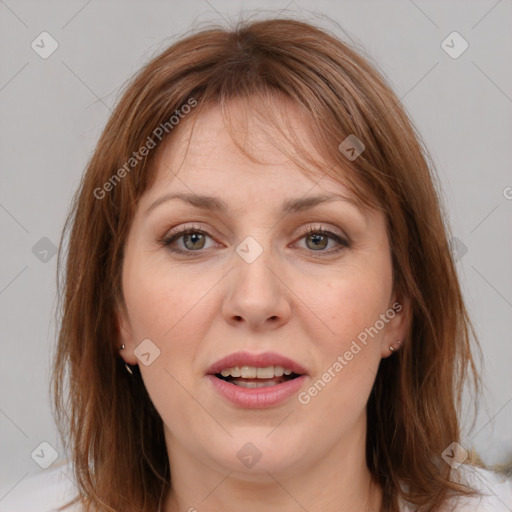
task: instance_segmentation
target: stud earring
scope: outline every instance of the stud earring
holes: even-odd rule
[[[389,349],[392,353],[393,352],[397,351],[400,347],[399,347],[401,343],[401,341],[399,341],[396,343],[398,346],[398,348],[394,348],[391,344],[389,347]]]

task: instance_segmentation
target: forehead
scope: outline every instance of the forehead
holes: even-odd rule
[[[216,105],[199,112],[191,118],[184,120],[159,151],[155,164],[155,180],[148,195],[153,195],[163,190],[192,193],[230,196],[234,202],[238,196],[245,200],[269,198],[274,195],[290,196],[327,192],[331,192],[354,198],[349,189],[342,184],[343,179],[335,180],[320,169],[329,167],[329,163],[324,161],[312,142],[310,126],[298,108],[290,101],[281,101],[273,111],[272,121],[268,121],[263,115],[265,111],[260,109],[250,110],[240,102],[233,101],[225,111]],[[306,169],[298,165],[291,154],[297,156],[298,148],[316,163]]]

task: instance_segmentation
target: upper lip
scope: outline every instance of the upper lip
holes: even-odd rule
[[[253,353],[242,351],[231,354],[218,360],[209,367],[206,372],[208,374],[217,374],[225,369],[237,366],[248,366],[262,368],[273,366],[280,366],[286,369],[290,369],[294,373],[300,375],[307,374],[306,369],[296,362],[289,358],[273,352]]]

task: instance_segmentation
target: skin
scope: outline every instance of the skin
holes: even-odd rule
[[[282,200],[331,192],[351,198],[349,190],[327,176],[321,182],[305,175],[278,149],[281,135],[251,118],[245,147],[265,162],[254,163],[237,149],[217,107],[211,107],[192,122],[185,120],[158,154],[155,180],[140,200],[126,244],[123,271],[124,308],[119,311],[118,321],[125,362],[139,365],[147,391],[163,420],[173,485],[163,508],[165,512],[190,510],[207,511],[343,511],[379,510],[382,490],[377,486],[369,493],[371,478],[365,463],[366,406],[380,360],[391,355],[390,347],[406,337],[408,305],[394,295],[390,249],[382,212],[365,211],[346,200],[327,202],[296,214],[281,214]],[[222,357],[241,349],[252,352],[275,351],[297,361],[309,371],[305,391],[346,352],[357,335],[375,323],[397,301],[403,307],[306,406],[293,397],[274,407],[255,410],[238,408],[219,396],[205,377],[207,367]],[[178,200],[165,201],[146,212],[156,200],[173,191],[221,197],[229,206],[228,212],[212,214]],[[192,226],[209,234],[185,246],[183,236],[172,244],[188,253],[173,253],[159,241],[174,228]],[[283,100],[283,110],[306,149],[316,155],[306,124],[295,107]],[[309,226],[326,229],[351,240],[350,247],[342,247],[333,239],[318,249],[302,231]],[[237,245],[250,235],[262,246],[263,253],[250,265],[235,252]],[[150,339],[161,353],[149,366],[142,365],[132,351],[145,339]],[[250,441],[263,455],[252,468],[244,467],[236,453]]]

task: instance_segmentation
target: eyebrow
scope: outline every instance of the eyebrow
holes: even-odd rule
[[[221,199],[217,197],[205,195],[199,195],[191,193],[169,193],[155,200],[147,209],[145,213],[146,215],[162,204],[174,200],[180,200],[189,204],[196,208],[217,213],[226,213],[229,209],[227,203]],[[337,194],[325,194],[323,195],[311,196],[293,199],[287,199],[282,204],[282,212],[285,214],[297,213],[314,207],[320,204],[325,203],[342,200],[350,203],[360,209],[359,205],[354,199]]]

